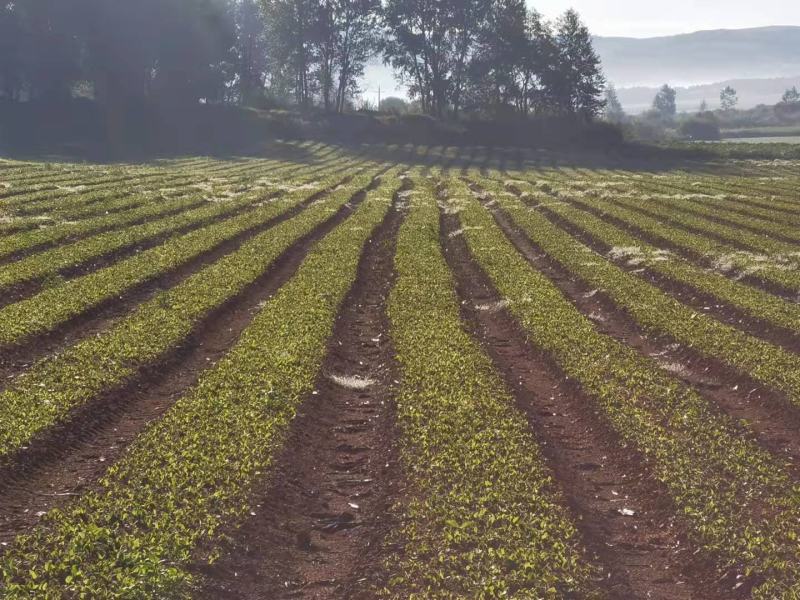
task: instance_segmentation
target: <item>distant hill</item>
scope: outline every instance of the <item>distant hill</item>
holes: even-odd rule
[[[720,90],[729,85],[737,91],[739,99],[738,108],[745,109],[752,108],[760,104],[773,105],[779,102],[785,90],[793,86],[800,88],[800,75],[794,77],[767,79],[732,79],[708,84],[684,87],[676,87],[677,95],[676,101],[679,111],[696,111],[704,99],[710,109],[718,108]],[[631,114],[638,114],[651,108],[653,100],[660,86],[644,87],[618,88],[618,95],[625,110]]]
[[[696,109],[704,98],[712,108],[717,105],[720,89],[729,83],[739,91],[741,108],[749,108],[761,103],[775,104],[788,86],[800,85],[800,27],[766,27],[752,29],[704,31],[673,36],[650,38],[594,37],[594,45],[603,62],[603,68],[608,80],[620,88],[620,98],[628,112],[640,112],[649,107],[658,87],[665,83],[684,87],[679,89],[678,102],[682,110]],[[362,84],[365,98],[377,104],[379,86],[383,99],[389,95],[405,97],[405,90],[397,82],[391,70],[377,58],[369,64]]]
[[[643,86],[652,87],[668,82],[685,86],[736,79],[764,79],[800,76],[800,27],[766,27],[752,29],[704,31],[673,36],[649,38],[595,37],[595,47],[602,59],[604,70],[609,80],[619,87]]]

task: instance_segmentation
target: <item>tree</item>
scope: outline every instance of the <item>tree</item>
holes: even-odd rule
[[[795,85],[791,88],[786,90],[787,91],[783,94],[781,102],[787,105],[800,105],[800,93]]]
[[[730,86],[726,86],[720,93],[720,101],[721,107],[723,111],[729,111],[733,109],[737,105],[738,101],[738,96],[736,90]]]
[[[312,36],[315,18],[319,17],[313,0],[262,0],[264,7],[264,14],[267,25],[267,46],[270,59],[271,83],[278,96],[287,93],[293,95],[295,103],[303,108],[311,104],[314,92],[311,71],[313,65],[312,48]]]
[[[386,34],[382,47],[385,61],[397,71],[401,81],[407,82],[409,95],[419,100],[425,112],[442,118],[450,108],[455,113],[460,111],[467,71],[476,35],[488,9],[488,0],[387,0],[384,10]]]
[[[665,83],[655,97],[653,104],[653,109],[657,116],[665,120],[672,120],[677,113],[676,96],[676,90]]]
[[[336,91],[335,102],[337,112],[343,113],[349,93],[356,91],[358,79],[363,75],[365,63],[377,48],[378,39],[377,35],[378,21],[381,9],[380,0],[333,0],[332,5],[334,16],[332,21],[334,34],[334,63],[336,74]]]
[[[23,46],[24,32],[19,14],[14,5],[10,3],[0,7],[0,97],[15,101],[19,99],[25,79],[23,55]]]
[[[255,0],[235,0],[232,7],[236,32],[236,40],[234,49],[236,64],[236,81],[238,89],[238,100],[247,105],[262,95],[268,70],[266,30],[261,5]]]
[[[703,99],[699,107],[699,111],[698,112],[702,114],[708,112],[708,105],[707,100]]]
[[[626,115],[619,99],[615,88],[613,85],[609,85],[606,89],[605,98],[605,119],[612,123],[622,123],[625,119]]]
[[[605,103],[601,98],[605,85],[605,80],[600,67],[600,59],[594,50],[588,29],[581,21],[577,12],[569,9],[557,22],[555,37],[556,60],[555,65],[555,83],[552,87],[556,108],[561,111],[591,119],[601,112]]]
[[[539,18],[535,13],[529,14],[524,0],[493,0],[484,23],[476,37],[475,47],[469,69],[467,96],[470,107],[496,112],[509,108],[526,115],[528,107],[528,92],[537,71],[537,54],[536,41],[532,35],[533,19]]]

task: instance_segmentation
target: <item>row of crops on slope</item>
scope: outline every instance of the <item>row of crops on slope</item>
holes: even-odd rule
[[[620,593],[599,574],[626,570],[589,552],[583,534],[592,527],[573,511],[539,441],[537,419],[519,408],[516,381],[499,369],[469,326],[447,261],[442,219],[456,219],[467,259],[484,272],[502,301],[476,310],[502,311],[552,371],[580,389],[598,426],[612,435],[611,443],[640,457],[645,476],[656,483],[700,566],[688,575],[690,588],[714,597],[796,598],[800,583],[800,488],[795,467],[775,448],[764,446],[750,423],[730,417],[714,400],[618,335],[607,333],[561,286],[561,276],[601,295],[645,333],[681,344],[777,392],[772,410],[794,415],[800,410],[800,357],[792,343],[775,343],[755,330],[760,322],[800,337],[800,243],[794,225],[800,221],[792,164],[727,163],[730,175],[691,170],[648,173],[624,167],[552,166],[558,159],[533,153],[527,169],[496,171],[484,150],[411,147],[349,153],[321,143],[292,144],[295,159],[185,159],[149,165],[98,166],[0,162],[0,287],[10,298],[0,304],[0,352],[27,353],[38,341],[73,324],[74,339],[54,353],[18,367],[0,385],[0,473],[18,473],[28,451],[54,432],[80,426],[81,410],[103,410],[108,397],[180,356],[198,330],[278,269],[292,253],[300,265],[248,313],[240,336],[170,400],[163,415],[150,421],[98,480],[74,489],[0,550],[0,596],[11,598],[199,598],[206,566],[228,552],[239,525],[270,516],[257,508],[307,400],[315,391],[338,314],[357,280],[364,247],[392,211],[400,211],[392,289],[382,308],[398,374],[390,398],[400,470],[394,496],[382,499],[389,528],[358,519],[341,526],[374,528],[375,545],[364,549],[363,572],[341,572],[364,598],[600,598]],[[674,295],[663,280],[683,286],[747,315],[749,325],[727,323]],[[80,335],[82,324],[100,308],[119,304],[126,309],[92,335]],[[657,578],[683,586],[684,574],[672,573]],[[253,552],[282,553],[268,543]]]

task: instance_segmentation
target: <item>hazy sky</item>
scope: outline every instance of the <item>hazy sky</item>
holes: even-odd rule
[[[708,0],[704,1],[672,0],[657,2],[650,0],[615,0],[608,2],[593,0],[528,0],[529,4],[548,18],[553,18],[571,6],[580,12],[593,34],[610,36],[645,37],[682,33],[709,29],[758,27],[770,25],[800,25],[800,3],[796,0]]]

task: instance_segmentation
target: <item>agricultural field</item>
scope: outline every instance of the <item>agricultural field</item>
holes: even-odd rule
[[[720,158],[670,159],[500,149],[368,145],[340,147],[318,142],[275,142],[258,158],[181,158],[142,164],[88,164],[0,161],[0,597],[9,599],[296,598],[798,599],[800,587],[800,161]]]

